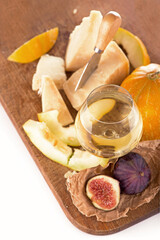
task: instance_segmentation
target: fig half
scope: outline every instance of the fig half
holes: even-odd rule
[[[123,192],[127,194],[134,194],[142,192],[148,185],[151,177],[151,173],[149,167],[142,156],[137,153],[131,152],[126,155],[122,157],[120,157],[118,161],[116,163],[114,169],[114,178],[116,178],[120,183],[120,187],[122,191]]]
[[[86,188],[86,193],[89,199],[91,199],[93,205],[97,208],[103,210],[108,211],[112,210],[117,207],[118,204],[120,199],[120,190],[119,183],[117,180],[107,176],[103,175],[98,175],[98,176],[91,178],[88,182]]]

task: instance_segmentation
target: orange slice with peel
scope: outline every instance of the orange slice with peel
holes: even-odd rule
[[[52,48],[56,41],[58,36],[58,27],[51,29],[43,33],[38,35],[26,42],[14,51],[8,58],[9,61],[12,61],[22,63],[28,63],[33,61],[37,59],[47,52]]]

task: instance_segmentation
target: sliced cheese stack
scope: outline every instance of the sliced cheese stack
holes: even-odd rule
[[[76,26],[74,30],[70,35],[69,41],[66,53],[65,60],[66,70],[69,71],[75,71],[80,68],[84,66],[88,61],[92,55],[93,55],[99,28],[102,20],[102,15],[99,10],[98,12],[94,10],[90,12],[90,16],[82,19],[82,23],[80,25]]]
[[[64,61],[62,58],[48,55],[49,54],[44,54],[40,59],[37,65],[36,72],[33,76],[32,85],[32,90],[36,91],[39,90],[40,90],[41,86],[42,76],[44,75],[48,75],[52,81],[54,81],[55,84],[58,89],[62,89],[62,87],[64,83],[66,80],[66,76],[64,66]]]
[[[42,78],[42,110],[43,112],[47,112],[51,110],[58,110],[59,114],[58,117],[58,121],[64,126],[69,124],[73,122],[73,119],[66,105],[57,88],[54,82],[47,76],[43,75]]]
[[[92,90],[97,87],[104,84],[118,84],[118,86],[129,73],[129,62],[127,58],[123,52],[113,40],[112,42],[110,42],[102,55],[102,56],[97,69],[95,71],[89,78],[85,85],[80,89],[75,92],[75,88],[78,81],[82,73],[84,68],[82,68],[73,73],[69,80],[64,83],[63,87],[65,92],[73,107],[77,110],[79,110],[79,109]]]

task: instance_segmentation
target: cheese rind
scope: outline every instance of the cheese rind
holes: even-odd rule
[[[70,35],[69,42],[67,48],[65,59],[65,66],[67,71],[75,71],[85,65],[93,54],[94,53],[94,49],[96,42],[100,25],[102,20],[102,15],[99,10],[98,12],[94,10],[90,12],[90,16],[88,17],[83,18],[81,24],[75,27],[73,31]]]
[[[129,73],[129,62],[127,58],[123,52],[114,41],[111,41],[108,45],[101,57],[98,67],[89,78],[84,86],[76,91],[75,92],[75,88],[84,68],[82,68],[73,73],[69,80],[64,83],[63,88],[65,92],[73,107],[77,110],[79,110],[79,109],[88,96],[92,90],[101,85],[108,84],[115,84],[120,85],[121,83]]]
[[[66,81],[66,77],[64,65],[64,61],[62,58],[48,55],[49,54],[44,54],[40,59],[37,65],[36,72],[33,76],[32,83],[32,90],[36,91],[40,89],[41,88],[42,76],[44,75],[48,75],[53,82],[55,83],[58,89],[62,89],[62,87],[65,81]]]
[[[73,122],[73,119],[64,101],[55,84],[48,76],[43,76],[42,79],[42,110],[43,112],[47,112],[51,110],[58,110],[59,114],[58,117],[58,121],[64,126],[69,124]]]

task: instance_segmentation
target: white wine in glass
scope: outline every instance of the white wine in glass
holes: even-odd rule
[[[77,115],[75,123],[78,137],[79,141],[83,148],[87,150],[97,156],[112,159],[122,156],[126,154],[130,151],[137,145],[140,140],[142,133],[142,129],[143,125],[141,116],[137,107],[131,96],[128,91],[121,87],[116,85],[108,84],[97,88],[91,92],[87,99],[79,111]]]

